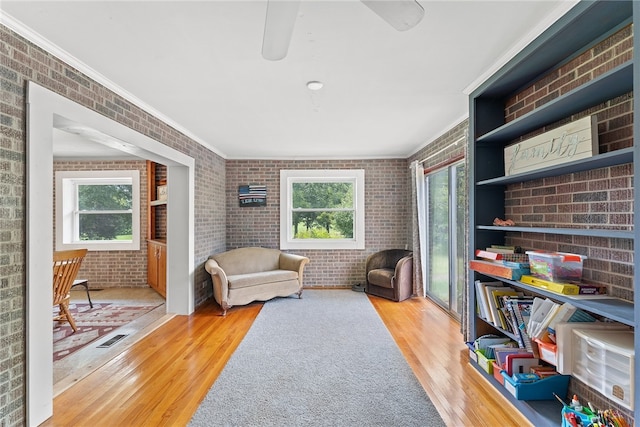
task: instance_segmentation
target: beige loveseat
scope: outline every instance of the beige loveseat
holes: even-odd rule
[[[249,247],[235,249],[210,256],[205,265],[206,270],[212,276],[214,299],[222,306],[224,316],[228,309],[235,305],[243,305],[255,301],[265,301],[278,296],[283,297],[296,294],[301,298],[303,272],[304,266],[310,261],[306,257],[282,252],[277,249],[273,249],[257,247]]]

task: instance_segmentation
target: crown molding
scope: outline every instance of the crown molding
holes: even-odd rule
[[[121,87],[68,52],[53,43],[18,20],[3,11],[0,14],[0,23],[32,43],[46,51],[65,63],[81,72],[89,78],[117,94],[141,109],[167,124],[204,147],[210,150],[224,159],[228,157],[193,133],[159,111],[149,105]]]
[[[464,89],[463,93],[468,96],[490,77],[503,67],[510,60],[532,42],[555,22],[581,1],[579,0],[562,0],[556,8],[552,10],[546,18],[542,20],[523,37],[515,43],[512,47],[481,75]]]

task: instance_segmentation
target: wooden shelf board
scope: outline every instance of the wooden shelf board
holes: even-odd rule
[[[573,297],[556,293],[520,282],[506,279],[496,276],[488,275],[484,273],[479,273],[510,284],[526,291],[561,302],[568,302],[578,308],[607,318],[627,325],[635,327],[635,323],[634,304],[630,301],[628,301],[617,298],[605,296],[601,298],[595,298]]]
[[[477,182],[476,185],[481,186],[488,186],[503,185],[563,175],[573,173],[630,163],[634,162],[634,148],[632,147],[597,155],[587,159],[578,160],[551,167],[542,168],[538,170],[529,172],[506,176],[502,176],[495,178]]]
[[[627,62],[599,76],[587,83],[514,120],[477,138],[477,143],[502,142],[508,142],[522,135],[558,120],[558,117],[566,117],[633,90],[633,61]]]
[[[627,239],[634,239],[634,232],[630,230],[618,230],[596,229],[559,228],[539,227],[498,226],[487,226],[479,225],[475,227],[479,230],[484,230],[506,232],[540,233],[546,234],[569,235],[610,238]]]

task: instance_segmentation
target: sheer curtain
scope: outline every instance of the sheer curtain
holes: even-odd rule
[[[413,231],[412,242],[412,248],[414,256],[414,289],[415,293],[421,296],[425,296],[426,258],[426,252],[427,248],[426,241],[426,232],[427,228],[426,223],[425,186],[424,173],[424,169],[421,163],[414,160],[411,164],[411,170],[413,175],[412,184],[412,227]]]

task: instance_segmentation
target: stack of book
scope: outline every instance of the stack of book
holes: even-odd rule
[[[526,331],[530,311],[529,309],[533,301],[532,297],[524,296],[522,292],[517,291],[513,288],[506,286],[501,282],[483,282],[477,279],[476,284],[476,291],[479,315],[488,322],[501,329],[510,332],[517,340],[519,347],[525,348],[529,351],[533,351],[531,341],[528,337]]]
[[[530,274],[530,268],[527,255],[516,252],[520,249],[514,247],[494,245],[485,249],[480,249],[476,250],[476,256],[478,259],[470,261],[470,268],[478,272],[512,280],[519,280],[523,275]]]
[[[523,295],[523,293],[498,281],[492,282],[484,282],[476,280],[476,289],[478,314],[486,321],[503,330],[511,333],[516,339],[519,347],[536,354],[538,353],[533,343],[536,340],[547,342],[555,342],[555,327],[557,323],[574,322],[592,322],[597,320],[592,316],[569,303],[560,304],[548,299]]]

